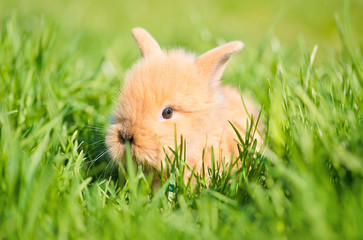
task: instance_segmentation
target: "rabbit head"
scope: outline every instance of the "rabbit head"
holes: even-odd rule
[[[244,46],[242,42],[234,41],[213,49],[198,57],[181,49],[175,49],[168,51],[164,51],[150,34],[142,28],[133,28],[132,34],[136,41],[141,52],[142,57],[131,69],[126,75],[115,113],[113,122],[109,127],[106,139],[109,152],[113,159],[121,162],[125,155],[125,143],[129,141],[132,156],[138,163],[159,169],[165,158],[165,154],[162,147],[174,146],[175,137],[174,130],[176,129],[178,134],[182,134],[187,143],[187,157],[201,156],[208,132],[221,126],[221,105],[225,100],[220,90],[219,82],[229,57]]]

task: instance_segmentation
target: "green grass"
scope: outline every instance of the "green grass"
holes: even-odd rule
[[[172,171],[166,170],[169,177],[158,192],[153,193],[150,188],[150,177],[143,175],[140,168],[134,165],[129,157],[126,169],[119,169],[105,154],[104,136],[125,69],[138,58],[137,48],[126,29],[133,24],[131,15],[120,25],[124,31],[117,37],[116,31],[118,24],[95,24],[102,14],[91,8],[85,18],[91,27],[78,34],[82,22],[55,3],[45,10],[40,7],[29,6],[13,11],[11,2],[5,2],[8,12],[1,8],[0,57],[0,239],[117,239],[121,238],[156,239],[363,239],[363,102],[362,49],[355,36],[361,36],[356,13],[361,7],[359,2],[352,1],[351,6],[346,1],[344,11],[336,13],[333,41],[326,45],[320,43],[328,42],[326,32],[315,38],[314,32],[322,29],[309,23],[303,29],[312,28],[311,32],[298,39],[289,39],[289,34],[282,35],[281,43],[275,36],[280,30],[271,23],[270,28],[255,33],[263,39],[254,44],[251,35],[247,40],[246,49],[236,55],[227,68],[223,79],[255,96],[263,107],[262,118],[267,127],[265,154],[253,154],[253,142],[241,139],[235,134],[241,150],[236,161],[242,166],[235,172],[229,171],[228,166],[218,175],[216,169],[211,169],[208,188],[204,179],[198,179],[193,189],[184,185],[182,176],[184,155],[182,146],[173,146],[177,160]],[[199,19],[208,20],[209,28],[218,21],[212,17],[214,13],[235,20],[242,5],[229,6],[212,3],[209,14],[177,2],[196,16],[191,18],[190,35],[170,34],[164,28],[158,32],[157,20],[152,20],[151,27],[163,46],[182,44],[200,53],[216,45],[219,37],[242,39],[238,31],[216,26],[217,37],[204,29]],[[70,22],[60,23],[56,18],[66,12]],[[101,9],[108,9],[112,20],[115,16],[110,1]],[[332,18],[332,14],[322,13],[320,23]],[[263,17],[272,11],[255,7]],[[309,10],[309,5],[299,11],[302,16]],[[176,186],[174,194],[168,190],[172,183]],[[291,23],[293,28],[300,25],[296,21]],[[340,4],[332,1],[331,9]],[[134,25],[148,20],[146,16]],[[105,26],[105,32],[98,32],[101,26]],[[102,49],[111,42],[110,48]],[[257,6],[250,3],[245,7]]]

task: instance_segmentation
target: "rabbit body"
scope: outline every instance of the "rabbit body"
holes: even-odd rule
[[[239,92],[233,88],[221,85],[220,80],[227,61],[231,54],[242,48],[242,43],[237,41],[229,43],[208,52],[197,58],[192,54],[180,49],[163,51],[149,33],[141,28],[135,28],[132,33],[138,44],[142,54],[142,58],[126,75],[124,84],[114,116],[114,121],[109,127],[106,139],[108,150],[114,160],[121,162],[125,156],[125,142],[129,140],[132,157],[140,164],[160,170],[161,164],[165,164],[165,154],[162,147],[163,146],[172,159],[172,154],[168,147],[174,148],[175,142],[175,127],[178,141],[181,134],[186,141],[186,163],[197,173],[202,172],[202,160],[206,168],[211,165],[211,149],[212,146],[217,160],[222,153],[227,163],[231,158],[232,154],[237,155],[236,134],[228,121],[231,121],[244,137],[246,121],[248,117],[243,107]],[[251,115],[257,117],[258,112],[251,101],[244,98],[248,110]],[[257,142],[261,145],[261,140],[258,136]],[[205,154],[203,159],[203,149]]]

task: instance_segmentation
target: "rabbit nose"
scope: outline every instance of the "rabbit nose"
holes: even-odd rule
[[[131,144],[133,143],[134,139],[133,140],[133,136],[130,132],[124,131],[119,131],[118,133],[118,137],[119,141],[121,144],[125,144],[126,140],[127,141]]]

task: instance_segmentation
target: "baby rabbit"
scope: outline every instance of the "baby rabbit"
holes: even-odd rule
[[[234,41],[211,50],[198,57],[179,48],[167,51],[162,50],[154,38],[145,30],[141,28],[133,28],[132,34],[136,41],[141,52],[142,57],[126,75],[125,80],[114,117],[114,121],[109,127],[106,138],[106,143],[110,154],[113,159],[120,163],[125,159],[125,142],[129,141],[132,156],[139,164],[160,170],[166,156],[161,146],[174,148],[175,144],[174,130],[176,126],[178,140],[181,134],[186,141],[186,162],[197,174],[202,172],[202,161],[203,149],[205,149],[204,160],[204,168],[211,167],[211,147],[213,147],[215,159],[219,159],[221,152],[225,158],[225,163],[229,162],[233,153],[237,156],[236,134],[228,121],[231,121],[243,137],[246,132],[245,128],[248,117],[243,107],[239,92],[235,89],[220,84],[220,79],[230,56],[243,48],[243,43],[239,41]],[[246,106],[250,114],[257,118],[258,112],[250,101],[245,99]],[[257,144],[261,145],[261,139],[256,133]]]

